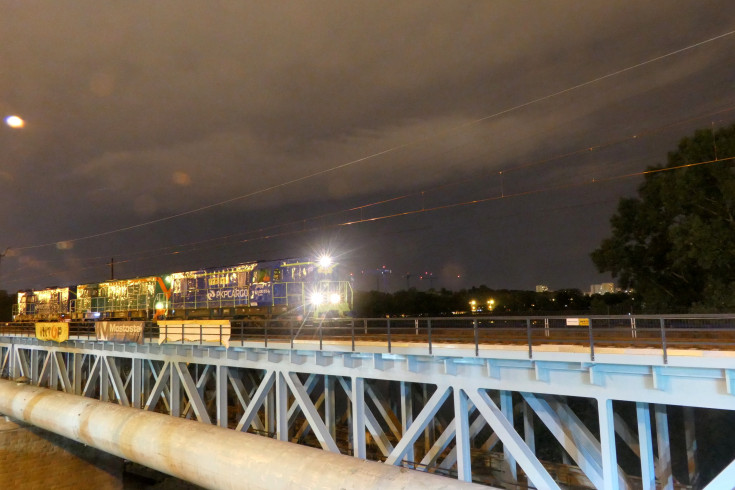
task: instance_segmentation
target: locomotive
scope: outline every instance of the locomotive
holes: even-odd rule
[[[249,262],[223,267],[212,267],[191,271],[128,279],[116,279],[98,283],[20,291],[13,309],[13,318],[15,322],[132,320],[155,321],[162,320],[267,318],[276,317],[345,317],[351,314],[353,293],[351,284],[341,273],[339,265],[326,256],[319,258],[298,258]]]

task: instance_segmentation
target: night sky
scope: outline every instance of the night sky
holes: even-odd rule
[[[533,289],[537,285],[588,290],[590,284],[612,280],[596,271],[588,255],[610,233],[609,220],[621,196],[634,196],[646,166],[666,163],[666,154],[695,129],[735,123],[735,4],[732,0],[579,2],[454,1],[278,1],[0,1],[0,114],[23,117],[24,128],[0,127],[0,253],[9,247],[1,262],[0,289],[15,290],[107,280],[113,256],[116,277],[131,277],[332,251],[355,275],[356,288],[461,288],[484,284],[493,288]],[[376,274],[384,265],[392,275]]]

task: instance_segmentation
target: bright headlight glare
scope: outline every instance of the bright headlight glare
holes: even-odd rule
[[[156,309],[159,310],[163,309],[164,307],[163,303],[161,302],[157,302],[155,306]]]
[[[312,293],[311,298],[311,303],[316,306],[321,305],[324,301],[324,297],[321,293],[315,292],[317,293]]]
[[[329,256],[325,255],[319,258],[319,265],[324,268],[325,268],[329,267],[332,263],[332,258]]]
[[[330,296],[330,300],[331,304],[335,304],[333,305],[339,304],[341,299],[339,294],[335,293]]]

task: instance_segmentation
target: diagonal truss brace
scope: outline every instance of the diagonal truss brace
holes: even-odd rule
[[[396,446],[387,458],[386,463],[394,465],[399,464],[408,450],[409,446],[412,446],[423,430],[434,417],[448,397],[451,391],[451,387],[447,386],[438,386],[436,390]]]
[[[314,433],[324,449],[336,453],[340,453],[339,449],[329,433],[326,425],[321,418],[299,378],[296,373],[283,373],[284,378],[296,400],[300,406]]]
[[[559,490],[560,488],[530,449],[505,416],[484,390],[477,391],[469,390],[467,396],[500,439],[504,446],[510,450],[532,484],[538,488],[553,489]]]
[[[253,421],[257,416],[258,411],[265,401],[267,396],[275,382],[277,372],[273,370],[267,370],[263,379],[257,389],[239,422],[235,430],[239,431],[243,431],[253,423]]]
[[[364,413],[365,425],[372,436],[376,444],[382,452],[384,456],[388,457],[394,449],[387,436],[370,409],[365,406],[364,409]],[[354,395],[350,386],[344,378],[338,375],[337,379],[342,387],[348,398],[354,403]]]
[[[181,382],[189,401],[190,405],[194,411],[198,421],[209,424],[211,424],[211,419],[207,411],[204,403],[189,371],[186,363],[182,362],[174,362],[173,365],[175,372],[174,374],[179,376]],[[205,380],[208,374],[209,369],[206,369],[201,378]]]

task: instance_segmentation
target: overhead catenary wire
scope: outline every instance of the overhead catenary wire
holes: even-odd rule
[[[546,95],[449,128],[443,131],[398,145],[325,169],[224,200],[148,221],[107,231],[61,240],[23,246],[11,247],[18,251],[55,246],[61,242],[69,244],[85,240],[93,239],[133,230],[176,219],[263,194],[268,192],[331,173],[366,161],[429,141],[448,136],[472,126],[530,106],[639,68],[713,42],[735,34],[735,29],[722,34],[706,39],[644,61]]]
[[[684,164],[678,166],[648,169],[643,171],[623,174],[604,178],[595,178],[579,182],[567,183],[508,194],[490,196],[483,198],[463,201],[431,207],[426,207],[367,218],[326,225],[316,225],[312,227],[278,233],[272,233],[238,240],[238,244],[317,231],[321,231],[327,228],[347,227],[365,223],[371,223],[425,213],[430,213],[455,208],[476,205],[484,203],[527,196],[547,192],[576,188],[591,185],[598,185],[630,178],[712,164],[735,160],[735,156],[711,160]],[[174,255],[193,252],[197,250],[173,251],[164,255]],[[31,278],[52,277],[61,273],[57,270],[56,274],[50,273],[34,276]],[[118,263],[132,262],[132,259],[119,261]],[[163,255],[157,254],[146,258],[160,257]],[[90,269],[92,265],[83,269]]]

